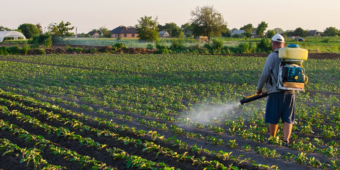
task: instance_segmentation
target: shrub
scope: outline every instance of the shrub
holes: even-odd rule
[[[153,48],[153,45],[152,44],[148,44],[146,48],[150,50],[154,49]]]
[[[213,50],[213,46],[212,45],[207,43],[208,44],[204,44],[204,48],[208,49],[209,50]]]
[[[321,40],[326,43],[329,43],[330,42],[330,38],[326,38],[326,39]]]
[[[11,54],[15,55],[20,53],[20,50],[19,45],[15,45],[15,46],[10,47],[7,49],[9,54]]]
[[[4,47],[0,47],[0,55],[8,55],[9,53],[7,51],[7,47],[3,46]]]
[[[41,48],[38,49],[38,54],[46,54],[45,49]]]
[[[112,47],[122,48],[126,46],[125,45],[124,43],[115,43]]]
[[[73,48],[73,51],[79,53],[80,53],[84,50],[82,49],[84,48],[77,47]]]
[[[65,49],[66,47],[66,51],[73,51],[73,50],[70,46],[66,44],[65,47],[66,45]]]
[[[233,36],[232,34],[232,38],[240,38],[240,35],[238,34],[234,34]]]
[[[184,43],[183,39],[175,39],[171,41],[173,42],[172,43],[171,48],[175,50],[181,52],[179,51],[183,50],[184,47]]]
[[[48,38],[44,40],[44,44],[45,48],[50,48],[52,45],[52,38],[50,35]]]
[[[94,48],[89,52],[93,54],[96,53],[97,53],[97,49],[95,48]]]
[[[156,41],[156,48],[158,49],[157,52],[158,53],[165,54],[169,54],[170,51],[168,50],[167,46],[160,42],[161,41]]]
[[[245,54],[251,53],[250,52],[250,48],[249,43],[241,43],[241,45],[240,43],[238,47],[240,51],[240,53]]]
[[[213,39],[213,49],[221,49],[222,48],[224,43],[222,39]]]
[[[263,38],[257,46],[258,49],[263,52],[270,52],[272,51],[271,42],[268,38]]]
[[[112,47],[112,52],[117,52],[118,48],[115,46]]]
[[[32,42],[35,42],[36,41],[40,44],[44,44],[45,40],[51,37],[51,41],[52,39],[52,38],[50,34],[41,34],[37,36],[35,36],[33,37]]]
[[[32,49],[38,49],[39,48],[39,44],[38,39],[34,39],[36,40],[33,40],[33,44],[29,47]]]
[[[30,46],[25,42],[22,46],[22,51],[26,56],[29,50],[30,50]]]

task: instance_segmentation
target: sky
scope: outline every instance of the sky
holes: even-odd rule
[[[72,25],[78,28],[78,33],[88,32],[94,28],[105,27],[111,30],[120,25],[129,26],[137,25],[139,17],[148,16],[158,17],[158,22],[163,25],[170,22],[174,22],[179,26],[191,20],[191,11],[198,6],[202,7],[208,5],[213,7],[222,14],[227,24],[228,28],[239,28],[247,24],[251,23],[256,27],[262,21],[268,22],[268,29],[281,28],[284,30],[293,30],[301,26],[303,29],[324,31],[328,27],[335,27],[340,29],[340,23],[339,19],[340,13],[340,0],[173,0],[169,1],[163,0],[53,0],[0,0],[1,7],[0,12],[0,25],[11,28],[16,28],[23,23],[30,23],[35,24],[40,23],[43,27],[47,27],[51,23],[58,23],[63,20],[71,22]]]

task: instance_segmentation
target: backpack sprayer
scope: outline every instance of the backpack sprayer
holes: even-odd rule
[[[308,82],[308,78],[305,73],[305,69],[303,67],[302,63],[308,59],[308,51],[304,49],[299,48],[299,45],[295,44],[289,44],[288,47],[279,49],[278,55],[281,60],[279,68],[278,80],[276,80],[277,82],[277,88],[281,90],[288,90],[303,91],[305,87]],[[242,105],[249,102],[268,96],[267,92],[265,92],[261,94],[263,95],[254,95],[246,97],[243,98],[240,102]]]

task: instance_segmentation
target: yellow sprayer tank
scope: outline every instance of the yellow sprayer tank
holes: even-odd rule
[[[293,44],[289,44],[288,47],[283,48],[279,49],[279,57],[280,59],[289,60],[299,60],[306,61],[308,58],[308,50],[300,48],[299,49],[299,45]]]

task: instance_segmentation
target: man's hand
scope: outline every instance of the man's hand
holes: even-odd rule
[[[262,90],[257,90],[256,93],[258,95],[262,95]]]

